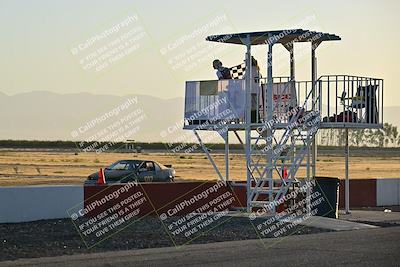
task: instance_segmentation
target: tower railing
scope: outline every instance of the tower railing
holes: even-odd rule
[[[317,82],[317,89],[318,93],[321,97],[321,105],[322,127],[327,128],[331,127],[336,128],[346,127],[353,128],[381,128],[383,124],[383,80],[376,78],[358,76],[344,75],[322,75]]]
[[[321,128],[380,128],[383,124],[383,79],[346,75],[323,75],[316,81],[314,94],[314,98],[307,99],[313,88],[311,81],[290,81],[288,77],[273,77],[273,97],[272,101],[274,122],[277,127],[286,127],[288,122],[288,114],[290,110],[300,107],[304,102],[304,109],[309,110],[311,106],[320,112],[321,118]],[[206,122],[211,126],[215,124],[228,124],[237,128],[245,123],[245,81],[241,79],[230,80],[196,81],[186,82],[185,107],[185,127],[189,128]],[[255,126],[266,123],[266,108],[269,103],[265,93],[267,81],[265,78],[254,78],[251,96],[251,123]],[[317,106],[309,101],[320,99]]]

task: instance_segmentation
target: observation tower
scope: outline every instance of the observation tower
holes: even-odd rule
[[[346,210],[349,211],[348,154],[348,129],[367,128],[383,128],[383,79],[348,75],[317,75],[316,50],[322,43],[342,40],[338,35],[299,29],[213,35],[206,37],[207,41],[245,46],[245,62],[230,68],[231,79],[200,81],[187,81],[185,93],[184,128],[193,131],[220,179],[229,182],[229,132],[233,132],[238,139],[244,146],[246,170],[247,211],[251,212],[261,207],[265,207],[281,198],[293,189],[316,175],[317,144],[315,139],[319,129],[345,129],[347,139],[345,152],[346,160]],[[217,131],[225,142],[225,172],[221,172],[202,140],[199,131]],[[294,47],[296,43],[310,43],[311,61],[311,80],[304,81],[296,80]],[[274,45],[281,45],[288,51],[290,64],[289,77],[273,77],[273,49]],[[266,62],[265,71],[266,77],[262,77],[262,69],[252,55],[252,46],[266,45]],[[307,177],[298,177],[299,170],[303,168]],[[240,131],[244,131],[244,141],[240,136]],[[269,211],[276,212],[273,204]]]

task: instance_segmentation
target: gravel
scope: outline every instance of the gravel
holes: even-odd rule
[[[182,238],[171,238],[171,232],[168,233],[166,229],[158,218],[153,216],[148,216],[130,225],[118,233],[90,248],[87,248],[74,225],[70,219],[46,220],[23,223],[14,223],[0,224],[0,261],[16,259],[88,253],[107,251],[139,249],[182,245],[188,241],[188,239]],[[223,220],[224,222],[212,229],[198,233],[197,238],[193,240],[189,240],[191,244],[250,239],[256,239],[260,237],[253,225],[258,223],[254,220],[252,225],[248,218],[234,217],[228,217]],[[328,230],[302,226],[298,225],[279,236],[308,234],[313,233],[328,232]],[[268,234],[265,238],[273,238],[272,234]]]

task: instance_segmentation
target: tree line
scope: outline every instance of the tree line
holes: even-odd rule
[[[375,147],[400,147],[400,135],[396,126],[385,122],[383,129],[349,129],[349,145],[360,147],[364,146]],[[29,148],[33,149],[37,148],[50,149],[75,149],[79,150],[79,142],[69,141],[61,141],[25,140],[0,140],[0,149],[5,148]],[[319,145],[324,146],[344,146],[346,138],[344,129],[319,129],[317,136]],[[172,146],[161,142],[134,142],[135,146],[139,146],[144,149],[155,149],[164,150]],[[114,143],[113,149],[126,149],[126,143],[124,142]],[[210,144],[208,145],[214,149],[224,149],[224,144],[218,143],[220,144]],[[242,144],[230,144],[230,149],[243,149]],[[89,142],[83,142],[85,147],[91,144]],[[173,145],[179,145],[178,143]],[[185,144],[190,145],[194,144]]]
[[[362,146],[385,147],[400,147],[400,136],[397,128],[398,127],[388,123],[384,123],[383,129],[349,129],[349,146]],[[318,144],[325,146],[341,146],[345,145],[346,140],[345,129],[320,129],[318,135]]]

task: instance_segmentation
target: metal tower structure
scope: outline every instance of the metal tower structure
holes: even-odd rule
[[[211,163],[221,180],[229,180],[229,132],[233,132],[245,148],[247,177],[246,181],[247,201],[247,212],[263,207],[273,214],[279,200],[299,183],[299,170],[306,174],[305,180],[316,176],[316,168],[317,146],[315,137],[319,128],[340,128],[345,129],[354,128],[383,128],[383,79],[344,75],[317,76],[316,50],[324,41],[338,41],[341,37],[332,34],[299,29],[215,35],[207,37],[207,41],[242,45],[246,46],[244,74],[242,77],[233,75],[233,79],[213,81],[196,81],[186,82],[185,103],[185,129],[193,130]],[[225,141],[225,175],[222,174],[203,142],[199,133],[201,130],[217,131]],[[294,44],[307,42],[311,44],[311,79],[307,81],[297,81],[295,75],[295,61]],[[290,72],[288,77],[273,77],[273,46],[282,44],[290,54]],[[256,45],[267,45],[266,62],[266,78],[261,77],[256,61],[252,56],[252,48]],[[244,131],[245,142],[238,135],[238,131]],[[229,117],[226,110],[230,110]]]

